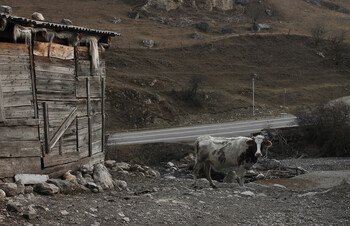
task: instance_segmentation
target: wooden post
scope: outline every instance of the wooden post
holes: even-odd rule
[[[106,140],[105,131],[105,77],[101,77],[101,94],[102,100],[101,104],[102,120],[102,148],[101,146],[102,150],[100,151],[104,152],[105,150],[105,138]]]
[[[78,50],[77,46],[74,46],[74,56],[75,70],[75,76],[77,79],[78,75]]]
[[[86,85],[87,103],[87,107],[88,125],[88,133],[89,151],[89,156],[92,156],[92,125],[91,112],[90,107],[91,109],[90,96],[90,77],[87,77],[86,80]]]
[[[0,122],[5,120],[4,107],[3,96],[2,91],[1,78],[0,81]]]
[[[44,127],[44,139],[45,153],[49,153],[50,152],[49,143],[49,119],[48,108],[48,104],[45,102],[42,103],[43,107],[43,111]]]
[[[31,43],[28,48],[29,53],[30,67],[31,82],[32,88],[33,103],[34,109],[34,118],[38,119],[38,106],[37,101],[36,86],[36,82],[35,69],[34,62],[33,47]]]

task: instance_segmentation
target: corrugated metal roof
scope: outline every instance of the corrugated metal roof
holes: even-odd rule
[[[45,21],[41,21],[29,19],[28,18],[15,16],[3,13],[0,13],[1,17],[4,17],[14,22],[21,23],[31,23],[36,26],[39,27],[49,28],[56,29],[62,29],[62,30],[85,32],[98,34],[112,36],[120,36],[120,33],[115,32],[111,31],[100,30],[92,29],[87,28],[78,26],[55,23]]]

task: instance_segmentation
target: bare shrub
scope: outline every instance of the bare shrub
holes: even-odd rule
[[[325,26],[320,24],[316,24],[311,30],[311,33],[313,41],[314,46],[317,47],[320,42],[325,38],[326,32]]]
[[[297,121],[304,136],[305,140],[305,144],[310,144],[316,146],[319,150],[321,156],[350,156],[350,127],[349,123],[350,115],[350,106],[342,102],[337,102],[323,105],[319,105],[313,108],[306,109],[297,111],[295,114],[297,118]]]
[[[333,61],[335,65],[340,65],[345,63],[349,56],[348,57],[349,51],[349,46],[344,42],[345,40],[345,32],[341,32],[331,35],[329,38],[330,43],[328,48],[327,52],[331,61]]]
[[[175,98],[188,103],[190,105],[196,107],[201,107],[202,105],[201,97],[198,93],[199,87],[200,89],[200,84],[202,83],[203,79],[201,76],[195,75],[197,76],[192,76],[190,80],[189,79],[188,87],[179,91],[172,90],[172,94]]]

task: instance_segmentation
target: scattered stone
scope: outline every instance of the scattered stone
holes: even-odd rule
[[[278,184],[273,184],[273,187],[278,187],[279,188],[286,189],[286,187],[282,185]]]
[[[325,58],[325,55],[321,52],[317,51],[316,54],[317,55],[323,58]]]
[[[249,0],[235,0],[235,3],[238,4],[243,5],[247,5],[249,2]]]
[[[229,171],[223,180],[223,182],[228,183],[233,183],[237,178],[236,172],[234,171],[230,171],[230,173]]]
[[[105,166],[108,168],[114,168],[112,167],[116,166],[116,161],[114,160],[106,160],[105,162]]]
[[[198,40],[202,40],[203,38],[203,36],[201,34],[195,33],[191,35],[191,38]]]
[[[20,180],[16,182],[17,186],[17,194],[25,194],[25,187],[23,183],[22,184],[21,180]]]
[[[9,6],[1,5],[0,10],[1,13],[10,14],[12,14],[12,8]]]
[[[57,179],[49,179],[47,182],[47,183],[56,185],[59,189],[61,193],[66,194],[67,194],[73,191],[74,189],[74,184],[69,181],[65,180]]]
[[[89,175],[93,174],[94,166],[92,165],[83,165],[81,169],[80,170],[84,176],[84,174],[89,174],[91,174]]]
[[[263,193],[259,193],[255,195],[257,196],[255,197],[267,197],[267,195]]]
[[[174,163],[170,162],[168,162],[167,165],[167,167],[174,167],[176,165]]]
[[[125,190],[127,189],[127,182],[123,180],[114,180],[115,184],[115,186],[119,187],[120,189]]]
[[[209,32],[210,28],[210,25],[208,23],[204,22],[200,22],[196,24],[195,23],[195,28],[202,32]]]
[[[141,172],[145,173],[146,172],[144,168],[141,166],[137,164],[134,164],[134,165],[130,167],[130,171],[134,171]]]
[[[69,25],[73,25],[72,21],[69,19],[65,18],[64,17],[61,21],[62,24]]]
[[[266,24],[258,24],[258,27],[262,30],[270,30],[271,28],[271,26]]]
[[[32,17],[33,21],[34,20],[44,21],[45,19],[41,13],[35,12],[34,12],[31,17]]]
[[[103,189],[112,189],[114,188],[113,184],[113,180],[111,175],[108,170],[103,164],[99,163],[94,166],[93,175],[93,176],[95,183],[101,185]]]
[[[19,208],[16,204],[12,203],[8,203],[6,209],[8,210],[6,211],[13,212],[19,212]]]
[[[240,194],[244,196],[253,197],[256,195],[252,192],[250,191],[245,191],[240,193]]]
[[[91,207],[89,210],[92,212],[98,212],[98,209],[96,208]]]
[[[31,184],[35,184],[42,183],[46,182],[49,178],[49,176],[48,175],[32,174],[16,174],[15,177],[15,181],[21,181],[24,185]]]
[[[30,220],[33,219],[35,219],[37,217],[37,213],[36,210],[31,207],[29,207],[29,209],[23,213],[23,217]]]
[[[129,170],[130,168],[130,164],[123,162],[118,162],[120,163],[116,163],[116,167],[117,167],[123,170]]]
[[[40,194],[45,195],[53,195],[58,193],[59,192],[59,188],[56,185],[47,183],[39,183],[34,186],[34,191]]]
[[[272,16],[273,15],[271,10],[270,9],[266,9],[265,12],[268,16]]]
[[[60,211],[61,215],[65,216],[69,214],[69,212],[65,210],[61,210],[63,211]]]
[[[221,33],[224,34],[231,34],[235,33],[234,28],[230,27],[225,27],[221,29]]]
[[[130,218],[126,217],[122,218],[122,220],[126,222],[130,222]]]
[[[0,200],[4,200],[6,197],[6,195],[5,190],[4,192],[1,188],[0,190]]]
[[[122,22],[122,20],[121,19],[117,17],[113,17],[112,23],[113,22],[115,24]]]
[[[147,47],[152,48],[154,45],[155,44],[153,40],[144,40],[143,39],[142,44]]]
[[[165,176],[164,179],[172,180],[177,179],[175,178],[177,177],[173,176],[167,175],[169,176]]]
[[[132,12],[128,12],[128,17],[135,20],[138,20],[140,15],[139,14],[137,11],[130,11]]]
[[[151,169],[149,170],[148,171],[147,169],[146,174],[152,177],[159,178],[160,177],[160,173],[158,171]]]
[[[84,174],[83,177],[86,181],[87,182],[94,182],[94,181],[91,175],[89,174]]]
[[[257,180],[260,180],[265,178],[265,175],[261,173],[259,173],[256,177]]]
[[[5,192],[7,196],[12,197],[10,196],[15,196],[17,193],[17,184],[13,183],[2,183],[4,184],[0,184],[0,189],[4,191]]]
[[[32,186],[25,186],[24,190],[24,194],[33,194],[33,192],[34,190]]]
[[[93,182],[88,182],[88,184],[87,182],[85,186],[91,190],[95,189],[96,191],[96,188],[98,192],[98,186]]]
[[[63,176],[64,179],[71,182],[76,183],[77,181],[75,176],[71,174],[71,171],[67,171],[69,172],[66,172]]]

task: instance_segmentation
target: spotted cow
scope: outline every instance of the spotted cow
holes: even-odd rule
[[[222,171],[223,169],[236,168],[237,170],[238,182],[242,187],[244,183],[244,177],[246,170],[250,169],[257,162],[258,158],[262,155],[261,150],[272,145],[271,141],[267,140],[261,134],[251,138],[246,137],[220,138],[209,136],[199,136],[195,142],[195,154],[194,177],[194,182],[193,186],[197,187],[197,178],[200,169],[204,168],[205,173],[210,185],[215,188],[216,187],[213,183],[211,177],[211,166],[216,171]]]

